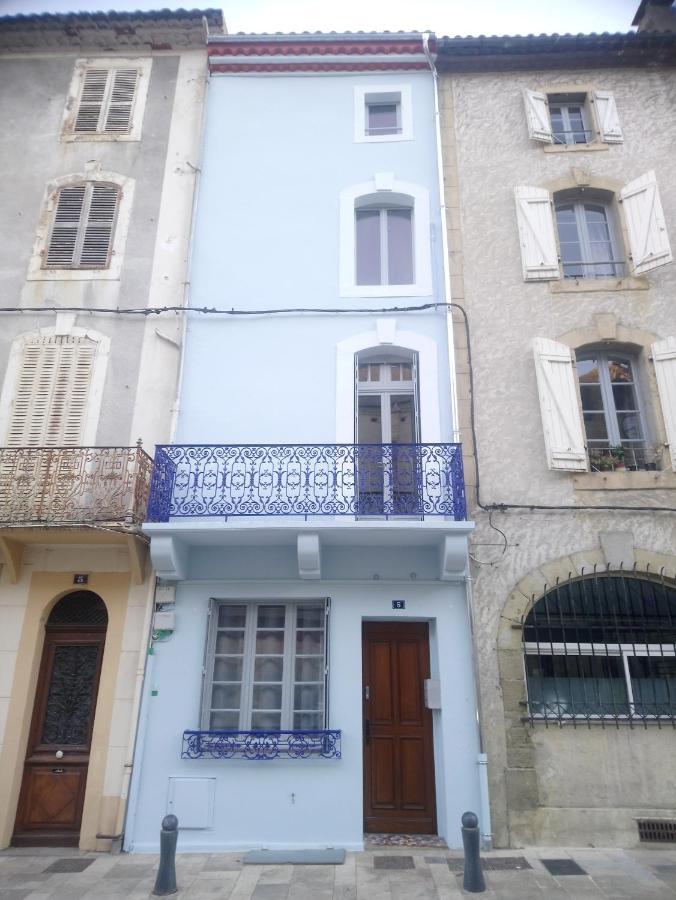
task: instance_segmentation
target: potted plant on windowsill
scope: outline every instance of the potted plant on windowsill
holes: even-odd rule
[[[609,461],[611,462],[613,470],[618,470],[622,471],[626,469],[625,462],[625,451],[622,445],[617,445],[611,448],[609,456]]]

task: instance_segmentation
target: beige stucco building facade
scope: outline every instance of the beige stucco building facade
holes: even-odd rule
[[[174,312],[146,316],[147,309],[183,308],[190,233],[197,180],[206,74],[205,26],[222,30],[220,11],[21,16],[0,19],[0,106],[6,125],[2,150],[0,346],[0,848],[12,843],[62,845],[107,851],[122,830],[141,686],[155,601],[155,581],[140,526],[146,515],[153,443],[169,439],[176,394],[184,317]]]
[[[676,821],[675,690],[673,604],[676,570],[676,270],[670,249],[676,245],[676,171],[672,154],[676,138],[676,34],[440,39],[438,57],[452,299],[467,312],[469,334],[458,309],[454,312],[458,381],[469,505],[477,526],[471,541],[476,650],[480,685],[484,749],[487,754],[494,845],[633,845],[639,841],[638,820]],[[587,632],[570,599],[576,591],[602,592],[613,585],[606,620],[616,617],[621,591],[646,590],[651,598],[624,619],[625,640],[601,628],[599,613]],[[536,637],[527,618],[549,602],[562,619]],[[632,628],[644,627],[651,602],[660,612],[660,637],[637,638]],[[672,693],[649,706],[636,697],[649,683],[651,691]],[[644,673],[657,664],[650,656],[660,657],[660,680]]]

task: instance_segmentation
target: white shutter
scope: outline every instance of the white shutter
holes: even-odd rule
[[[546,189],[528,186],[515,187],[515,195],[524,280],[552,280],[560,277],[558,257],[550,195]]]
[[[6,445],[11,447],[30,446],[75,446],[81,443],[84,426],[96,348],[96,344],[89,339],[64,336],[57,336],[33,341],[25,345],[22,364],[18,379]]]
[[[627,226],[634,273],[641,274],[671,262],[673,258],[654,172],[650,171],[627,185],[623,188],[620,195],[624,210]]]
[[[623,136],[615,101],[613,94],[608,91],[595,91],[593,95],[600,137],[603,142],[610,143],[619,143],[623,142]]]
[[[537,381],[548,467],[553,470],[572,471],[584,471],[588,469],[583,428],[579,406],[574,357],[568,346],[545,338],[535,338],[533,344]]]
[[[109,79],[109,70],[92,68],[85,70],[82,90],[74,126],[74,133],[94,133],[98,132]]]
[[[90,68],[85,70],[83,84],[73,130],[78,134],[127,133],[131,128],[133,108],[136,95],[140,71],[136,69],[122,69]]]
[[[676,472],[676,337],[669,337],[652,345],[651,349],[655,367],[658,389],[666,431],[666,436],[670,451],[672,468]]]
[[[546,94],[524,89],[524,102],[529,135],[531,139],[549,143],[553,142],[551,123],[549,114],[548,103]]]
[[[132,113],[139,73],[137,69],[121,69],[111,72],[112,80],[111,91],[103,131],[107,132],[124,133],[130,130],[132,118]]]

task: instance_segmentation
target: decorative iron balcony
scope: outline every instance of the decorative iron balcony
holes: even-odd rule
[[[339,444],[259,445],[160,445],[156,449],[148,517],[150,522],[165,522],[174,517],[285,516],[334,516],[421,517],[432,515],[464,520],[466,512],[461,444]]]
[[[152,469],[152,459],[138,446],[134,447],[29,447],[0,449],[0,524],[25,525],[93,523],[102,522],[135,525],[145,521]]]
[[[316,758],[341,759],[341,730],[247,731],[202,731],[186,730],[183,734],[183,747],[181,755],[182,759],[227,759],[234,758],[259,761],[281,758],[296,759]]]

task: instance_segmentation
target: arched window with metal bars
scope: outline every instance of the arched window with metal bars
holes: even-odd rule
[[[636,722],[676,723],[676,587],[665,579],[642,575],[615,573],[599,573],[569,581],[549,589],[533,606],[523,623],[523,640],[528,699],[528,716],[531,721]]]

